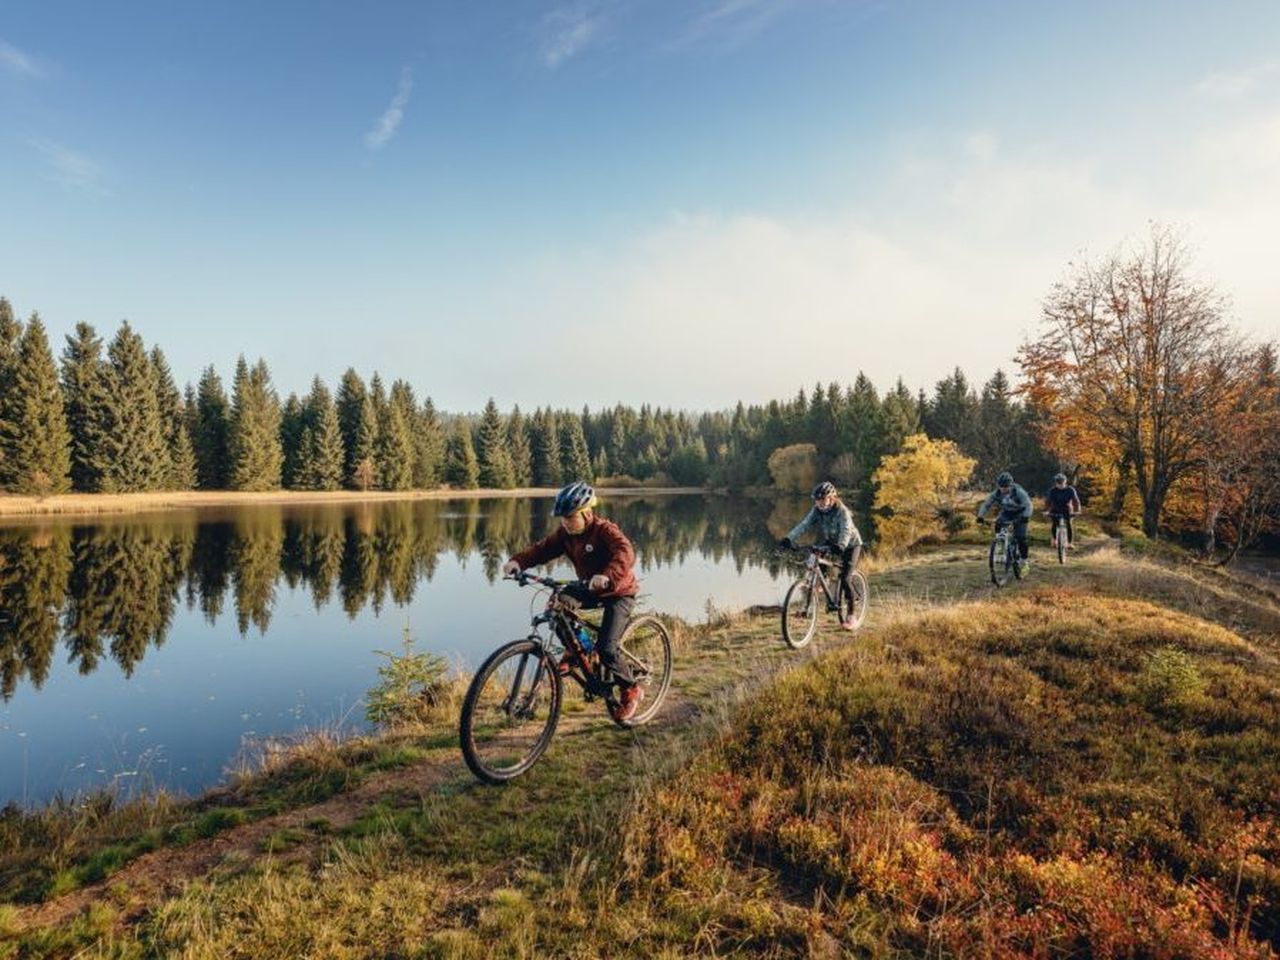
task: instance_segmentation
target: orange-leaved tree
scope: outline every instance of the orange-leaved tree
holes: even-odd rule
[[[876,488],[875,498],[879,547],[888,553],[901,552],[926,537],[945,534],[949,523],[959,512],[959,490],[968,483],[977,461],[963,454],[955,443],[949,440],[932,440],[926,434],[920,433],[906,437],[898,454],[885,456],[871,478]]]

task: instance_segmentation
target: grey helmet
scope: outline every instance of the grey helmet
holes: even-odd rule
[[[1001,471],[996,478],[996,487],[1004,487],[1012,485],[1014,479],[1009,471]]]
[[[553,515],[558,517],[569,516],[594,504],[595,496],[592,486],[583,481],[575,481],[560,490],[555,499]]]
[[[833,483],[828,481],[824,481],[815,486],[810,497],[815,501],[827,496],[836,494],[837,490]]]
[[[1066,482],[1068,478],[1064,473],[1060,472],[1054,475],[1053,480],[1055,483],[1060,482]]]

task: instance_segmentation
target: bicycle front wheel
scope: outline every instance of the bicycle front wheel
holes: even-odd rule
[[[996,587],[1002,587],[1007,584],[1009,577],[1009,559],[1008,552],[1002,540],[998,538],[992,542],[989,551],[989,566],[991,581]]]
[[[867,582],[863,574],[858,571],[854,571],[851,577],[853,589],[853,596],[845,596],[842,600],[842,607],[841,611],[842,619],[852,619],[854,631],[861,627],[867,613],[869,596],[869,590]]]
[[[782,631],[785,642],[794,649],[800,649],[809,643],[816,631],[817,615],[817,601],[814,595],[810,579],[806,577],[798,580],[792,584],[785,595],[782,613]]]
[[[630,667],[633,678],[643,691],[644,697],[637,712],[626,720],[614,720],[622,727],[635,727],[645,724],[655,716],[670,687],[672,674],[672,648],[670,635],[666,627],[656,616],[643,616],[633,621],[627,626],[618,642],[620,653]]]
[[[1065,564],[1065,560],[1067,549],[1067,532],[1065,528],[1065,524],[1060,521],[1056,536],[1057,544],[1057,555],[1060,564]]]
[[[487,659],[473,678],[463,703],[460,720],[460,745],[466,764],[479,779],[492,784],[500,784],[524,773],[534,765],[548,746],[555,731],[561,706],[562,683],[554,662],[538,642],[527,639],[505,644]]]

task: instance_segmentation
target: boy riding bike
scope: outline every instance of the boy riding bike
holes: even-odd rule
[[[1066,474],[1058,473],[1053,477],[1054,485],[1046,492],[1046,511],[1051,519],[1051,543],[1055,543],[1059,524],[1065,523],[1067,533],[1068,549],[1073,548],[1073,537],[1072,516],[1080,511],[1081,505],[1077,492],[1073,486],[1068,485]]]
[[[996,479],[996,487],[979,507],[977,511],[977,518],[980,523],[985,521],[985,515],[990,507],[999,502],[1000,512],[996,520],[997,529],[1007,524],[1013,524],[1015,540],[1024,565],[1029,565],[1029,547],[1027,537],[1027,524],[1033,512],[1032,502],[1024,488],[1014,482],[1011,474],[1007,471],[1001,471]]]
[[[785,548],[794,549],[796,540],[811,528],[817,532],[817,542],[828,547],[841,556],[841,589],[850,597],[854,597],[853,572],[856,568],[863,542],[854,522],[851,511],[840,500],[835,486],[829,480],[816,485],[812,493],[814,505],[806,515],[779,543]],[[842,628],[849,630],[856,629],[857,623],[851,614],[842,620]]]
[[[553,514],[562,520],[555,532],[513,556],[503,567],[504,576],[514,576],[526,568],[543,564],[563,555],[570,559],[579,578],[588,582],[586,587],[570,586],[563,593],[586,609],[603,608],[604,612],[595,647],[602,664],[610,671],[620,687],[619,705],[613,713],[617,720],[624,721],[632,718],[643,697],[643,690],[636,685],[628,662],[619,654],[618,641],[632,614],[638,587],[633,571],[635,556],[632,544],[615,524],[595,514],[593,509],[597,502],[593,488],[584,481],[576,481],[561,489],[555,499]],[[569,664],[562,660],[560,668],[562,674],[568,672]]]

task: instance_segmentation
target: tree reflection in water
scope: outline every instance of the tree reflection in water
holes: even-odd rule
[[[308,590],[318,610],[337,601],[351,618],[366,608],[409,605],[419,584],[432,579],[442,553],[450,550],[463,565],[478,555],[484,577],[494,583],[507,556],[553,527],[549,499],[470,498],[312,507],[261,507],[85,522],[53,522],[0,529],[0,694],[8,701],[24,681],[37,689],[47,680],[58,642],[82,675],[96,670],[106,654],[131,676],[150,648],[163,643],[179,602],[215,623],[226,609],[229,590],[240,634],[269,630],[279,584]],[[634,539],[641,571],[681,564],[693,555],[718,561],[731,556],[739,573],[747,566],[766,566],[775,574],[780,562],[768,555],[780,517],[799,517],[806,503],[787,504],[771,519],[772,504],[722,497],[616,497],[602,509]]]

